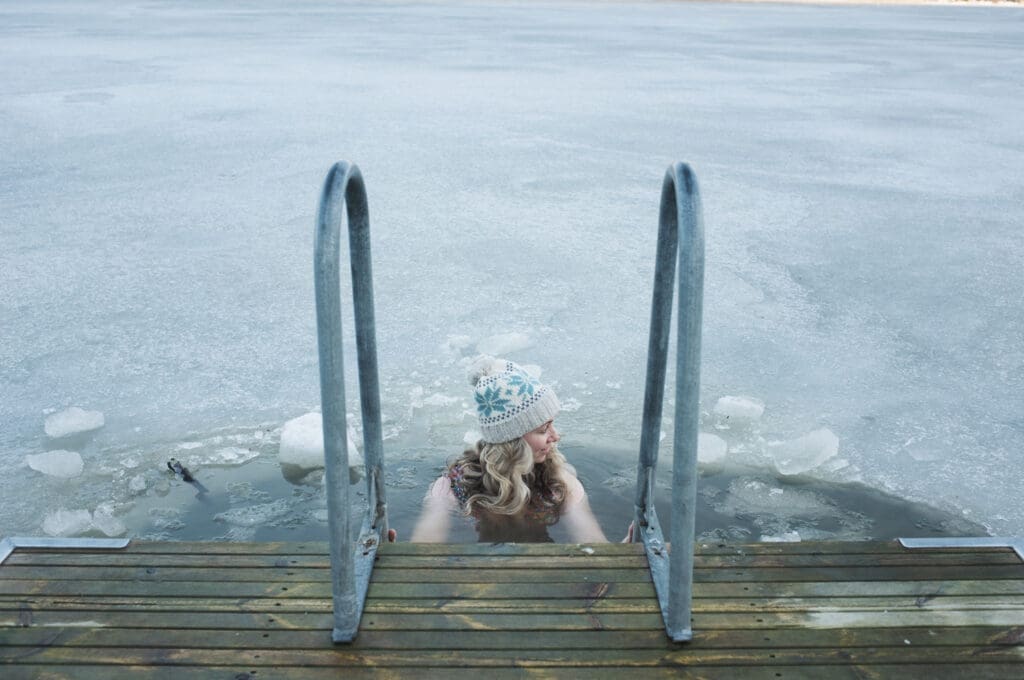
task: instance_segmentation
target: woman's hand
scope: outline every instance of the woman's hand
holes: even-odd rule
[[[632,543],[633,539],[635,527],[635,523],[631,522],[628,527],[626,537],[622,539],[621,543]]]

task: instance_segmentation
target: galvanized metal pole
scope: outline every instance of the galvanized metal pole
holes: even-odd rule
[[[386,503],[383,482],[383,459],[375,337],[368,209],[365,188],[361,174],[355,165],[339,161],[328,172],[320,199],[317,222],[314,264],[327,501],[334,619],[333,641],[350,642],[356,636],[376,550],[387,529]],[[368,495],[371,501],[358,543],[352,541],[349,528],[349,464],[346,429],[346,409],[340,290],[340,229],[343,205],[347,207],[361,402]]]
[[[697,461],[704,266],[704,239],[702,209],[696,178],[689,166],[679,163],[673,169],[674,200],[680,225],[678,275],[678,295],[676,385],[671,539],[669,612],[666,621],[667,632],[676,640],[692,639],[691,617],[696,506]]]
[[[675,641],[692,640],[691,614],[696,495],[696,467],[699,414],[700,349],[702,316],[704,251],[703,225],[699,192],[694,174],[687,164],[678,163],[668,168],[662,190],[643,418],[636,495],[634,541],[643,541],[668,635]],[[676,257],[678,261],[678,317],[671,546],[669,556],[657,518],[654,502],[654,485],[658,453],[674,281],[676,272]]]

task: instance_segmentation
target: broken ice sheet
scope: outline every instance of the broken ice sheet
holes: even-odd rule
[[[27,455],[24,460],[32,469],[50,476],[65,478],[75,477],[81,474],[83,470],[83,462],[80,454],[74,451],[58,450],[52,450],[44,453]]]
[[[281,465],[290,465],[305,469],[324,468],[324,444],[321,413],[311,412],[288,421],[283,425],[279,445],[278,458]],[[364,465],[363,460],[354,440],[352,428],[346,429],[349,463],[350,467]]]
[[[528,334],[517,332],[512,332],[510,333],[493,335],[479,341],[476,348],[478,353],[499,357],[528,348],[533,344]]]
[[[771,457],[773,466],[780,474],[789,476],[801,474],[817,467],[838,454],[839,439],[829,428],[820,428],[798,438],[786,441],[773,442],[768,445],[767,450]]]
[[[44,430],[50,438],[61,438],[98,429],[104,426],[104,416],[102,412],[85,410],[79,407],[72,406],[62,411],[50,415],[45,419]]]
[[[44,519],[42,525],[43,532],[50,536],[59,537],[69,537],[78,535],[89,531],[92,526],[92,514],[88,510],[80,509],[67,510],[62,508],[49,513]]]
[[[291,504],[286,499],[279,499],[272,502],[230,509],[214,516],[213,520],[244,527],[257,527],[269,524],[286,516],[291,510]]]
[[[719,463],[724,460],[727,454],[728,448],[727,442],[717,435],[705,433],[698,433],[698,462],[705,464],[714,464]]]
[[[188,467],[193,467],[206,465],[221,466],[234,466],[241,465],[259,456],[260,452],[251,448],[229,446],[201,453],[190,454],[186,460]]]
[[[756,398],[744,396],[724,396],[717,400],[713,410],[716,418],[716,424],[720,427],[729,427],[735,425],[749,425],[759,420],[763,414],[765,409],[764,402]]]

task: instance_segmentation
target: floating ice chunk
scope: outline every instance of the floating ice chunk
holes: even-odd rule
[[[138,474],[133,476],[129,482],[129,490],[135,494],[140,494],[146,490],[147,484],[144,474]]]
[[[464,434],[463,441],[466,445],[475,446],[477,442],[481,439],[481,433],[476,430],[469,430]]]
[[[838,454],[839,438],[829,428],[820,428],[798,438],[786,441],[770,443],[767,448],[776,469],[781,475],[795,475],[803,473],[815,468]]]
[[[444,350],[452,354],[458,355],[472,344],[472,338],[467,335],[449,335],[441,346]]]
[[[518,332],[490,336],[478,342],[476,349],[479,353],[498,357],[502,357],[507,354],[527,348],[531,346],[532,342],[527,334]]]
[[[109,537],[115,537],[122,536],[127,533],[127,526],[119,519],[111,513],[99,508],[92,515],[92,526],[98,531]]]
[[[56,477],[68,478],[80,475],[83,470],[83,462],[79,453],[65,450],[54,450],[43,453],[26,455],[25,460],[29,467],[44,474]]]
[[[721,462],[726,456],[728,450],[728,446],[725,440],[713,434],[703,433],[698,433],[698,452],[697,454],[698,462],[706,464],[713,464]]]
[[[268,503],[260,504],[232,509],[215,515],[214,520],[245,527],[257,527],[266,525],[285,516],[290,512],[291,507],[287,499],[279,499]]]
[[[762,535],[759,539],[760,542],[800,542],[801,538],[799,532],[795,531],[791,531],[776,535]]]
[[[755,398],[743,396],[723,396],[717,400],[713,412],[720,422],[724,424],[747,424],[755,422],[760,419],[764,412],[765,407],[763,402]]]
[[[286,422],[282,428],[278,455],[280,464],[292,465],[305,469],[312,469],[324,467],[324,453],[322,423],[321,413],[312,412]],[[363,459],[355,443],[351,429],[346,431],[349,462],[350,467],[363,465]]]
[[[60,438],[101,428],[104,424],[104,417],[102,412],[96,411],[87,411],[77,407],[71,407],[49,416],[45,419],[44,428],[47,435],[52,438]]]
[[[59,509],[45,516],[41,529],[48,535],[56,537],[69,537],[78,535],[89,531],[92,526],[92,515],[88,510],[82,509],[69,510]]]
[[[190,455],[186,462],[189,467],[196,467],[206,465],[235,466],[243,464],[259,456],[259,451],[249,448],[232,446],[220,448],[214,451]]]
[[[313,412],[286,422],[283,426],[280,439],[278,457],[282,464],[294,465],[304,469],[311,469],[324,466],[324,458],[322,424],[322,414]]]
[[[825,499],[813,492],[791,488],[782,488],[768,484],[758,479],[741,477],[732,481],[729,485],[727,494],[713,504],[714,509],[720,513],[730,515],[748,514],[767,515],[784,518],[799,516],[827,516],[830,507]]]
[[[181,514],[181,510],[177,508],[163,507],[153,507],[148,512],[149,516],[154,527],[166,531],[176,531],[186,527],[185,523],[180,518]]]

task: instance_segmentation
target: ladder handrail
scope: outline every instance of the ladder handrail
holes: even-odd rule
[[[691,619],[696,496],[701,334],[703,298],[704,252],[703,218],[698,184],[692,169],[684,162],[668,167],[662,188],[643,415],[637,479],[634,540],[644,544],[668,635],[675,641],[692,640]],[[674,416],[671,551],[667,549],[654,507],[655,483],[673,296],[677,257],[679,267],[675,407]]]
[[[321,394],[334,621],[332,639],[336,642],[350,642],[357,634],[376,551],[388,529],[383,469],[383,453],[367,199],[363,178],[356,165],[341,161],[332,166],[326,178],[319,202],[315,242],[314,267]],[[340,283],[340,234],[343,206],[347,208],[348,226],[367,491],[369,505],[357,543],[350,540],[349,523],[349,482]]]

